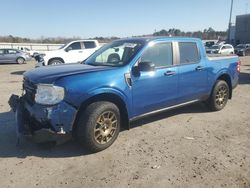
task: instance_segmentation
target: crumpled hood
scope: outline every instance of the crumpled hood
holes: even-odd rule
[[[83,64],[64,64],[62,65],[48,66],[36,68],[31,70],[24,73],[24,77],[30,81],[35,84],[40,83],[49,83],[47,84],[53,83],[53,82],[61,77],[68,76],[76,74],[79,74],[92,72],[106,70],[113,69],[116,67],[98,66],[94,66]]]

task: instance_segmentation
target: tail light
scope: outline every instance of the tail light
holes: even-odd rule
[[[240,68],[241,62],[239,60],[237,63],[237,72],[240,73]]]

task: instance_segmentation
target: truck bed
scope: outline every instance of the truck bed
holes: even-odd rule
[[[222,60],[227,59],[238,58],[238,56],[236,55],[223,55],[217,54],[214,54],[206,56],[208,57],[208,60],[213,61]]]

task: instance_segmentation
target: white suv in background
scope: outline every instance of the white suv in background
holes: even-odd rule
[[[65,45],[64,45],[57,50],[49,51],[45,51],[41,54],[35,57],[36,61],[37,59],[38,65],[36,66],[40,66],[53,65],[67,63],[76,63],[84,61],[87,58],[98,49],[100,48],[100,45],[97,40],[76,40],[78,41],[73,41]]]
[[[221,54],[225,55],[234,54],[234,47],[232,45],[228,44],[223,44],[221,45],[214,45],[211,47],[212,48],[206,49],[206,53],[209,54]]]

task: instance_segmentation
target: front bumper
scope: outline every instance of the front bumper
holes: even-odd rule
[[[41,105],[35,103],[31,105],[26,101],[24,96],[20,97],[16,95],[12,95],[9,100],[9,104],[15,113],[16,125],[18,134],[29,136],[32,136],[33,140],[38,143],[50,141],[57,141],[61,138],[67,138],[71,137],[74,122],[76,114],[76,109],[67,103],[63,101],[56,105],[51,106],[47,106]]]

